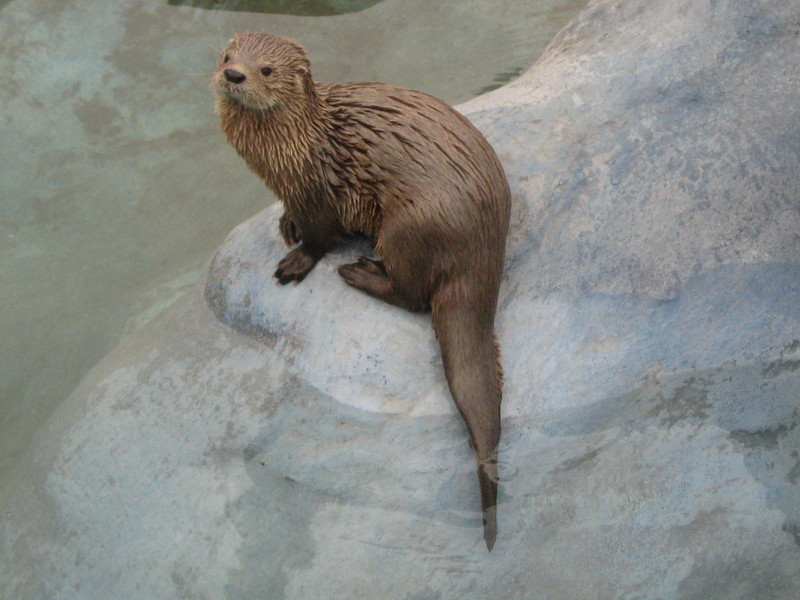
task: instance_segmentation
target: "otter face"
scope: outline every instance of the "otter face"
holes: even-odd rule
[[[252,110],[270,110],[305,99],[305,91],[310,81],[310,63],[302,47],[291,40],[264,33],[242,33],[231,39],[226,49],[220,54],[211,84],[219,95]]]

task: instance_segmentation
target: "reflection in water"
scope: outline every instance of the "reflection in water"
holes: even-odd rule
[[[287,14],[301,16],[329,16],[357,12],[376,4],[383,0],[168,0],[168,5],[181,6],[190,6],[198,8],[214,10],[253,12],[272,14]]]
[[[478,92],[478,94],[488,93],[489,92],[499,88],[503,85],[519,77],[525,69],[524,67],[516,67],[504,72],[496,74],[494,78],[494,83],[482,87]]]

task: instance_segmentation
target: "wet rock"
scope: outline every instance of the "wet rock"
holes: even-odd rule
[[[505,163],[516,204],[498,320],[506,373],[498,543],[490,555],[482,544],[471,452],[446,387],[428,318],[383,305],[344,285],[334,270],[359,250],[347,248],[326,257],[300,286],[276,287],[270,274],[285,251],[277,231],[278,209],[266,210],[233,231],[212,262],[204,300],[200,294],[127,340],[95,369],[40,435],[26,465],[32,475],[23,486],[4,492],[1,579],[10,597],[289,598],[794,598],[800,582],[800,436],[797,391],[800,381],[800,149],[800,63],[800,7],[786,1],[594,1],[553,43],[544,57],[516,82],[460,107],[485,132]]]
[[[282,0],[168,0],[168,5],[189,6],[212,10],[242,11],[249,12],[261,12],[271,14],[286,14],[310,16],[328,16],[360,11],[376,4],[381,0],[296,0],[292,2],[286,2]]]

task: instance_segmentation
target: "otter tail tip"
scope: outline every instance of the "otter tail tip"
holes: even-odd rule
[[[488,510],[484,511],[483,523],[484,527],[484,538],[488,551],[491,552],[495,544],[497,533],[496,510],[496,506],[492,506]]]
[[[495,459],[479,465],[478,472],[478,477],[480,486],[483,517],[484,538],[487,548],[490,552],[493,548],[497,537],[497,468]]]

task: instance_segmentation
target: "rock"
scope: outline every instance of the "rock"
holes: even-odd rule
[[[488,136],[505,164],[516,202],[498,323],[506,373],[498,541],[491,555],[483,547],[471,451],[445,385],[429,318],[383,305],[343,285],[334,270],[359,250],[350,247],[325,258],[300,286],[276,287],[270,276],[284,249],[277,232],[278,209],[268,209],[237,228],[216,254],[205,290],[218,323],[198,291],[192,300],[131,337],[101,362],[43,430],[24,466],[32,475],[13,491],[2,485],[3,596],[18,598],[601,598],[795,598],[800,581],[800,407],[800,252],[798,192],[800,185],[800,62],[800,5],[781,1],[596,0],[556,38],[543,58],[518,81],[460,107]]]
[[[295,0],[295,2],[287,3],[281,0],[173,0],[168,0],[168,4],[180,6],[193,6],[202,9],[253,12],[261,12],[271,14],[284,14],[322,16],[345,14],[362,10],[376,4],[381,0]]]

